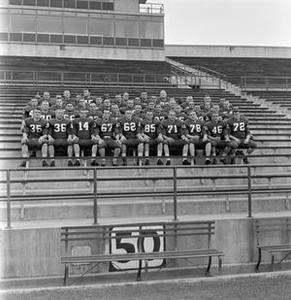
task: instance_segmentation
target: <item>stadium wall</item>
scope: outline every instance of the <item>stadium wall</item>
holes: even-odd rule
[[[8,44],[0,44],[0,55],[15,56],[52,57],[82,58],[101,59],[141,60],[161,61],[165,60],[164,50],[150,49],[127,48],[105,47],[101,48],[97,47],[86,47],[78,46],[80,47],[70,46],[67,45],[63,47],[59,46],[47,45],[32,45],[13,43]]]
[[[23,228],[21,229],[2,230],[0,234],[2,257],[1,277],[5,279],[14,278],[48,277],[53,276],[62,277],[64,272],[64,267],[60,262],[61,255],[63,246],[60,241],[60,228]],[[223,260],[223,264],[239,264],[252,263],[256,257],[256,248],[254,242],[254,232],[253,219],[245,218],[239,219],[221,219],[216,221],[216,233],[213,239],[212,246],[217,248],[225,252],[225,256]],[[181,266],[185,266],[185,261],[178,262]],[[188,236],[190,245],[192,239]],[[216,259],[213,264],[217,265]],[[104,266],[103,270],[109,269]],[[188,245],[187,240],[184,245]],[[204,259],[202,263],[207,263]]]
[[[195,57],[250,57],[273,58],[291,58],[291,47],[265,47],[257,46],[259,47],[251,46],[216,46],[184,45],[165,45],[165,52],[166,56]]]

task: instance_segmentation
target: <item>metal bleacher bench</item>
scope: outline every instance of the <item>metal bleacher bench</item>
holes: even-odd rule
[[[271,269],[273,272],[275,260],[275,254],[281,254],[282,256],[278,263],[280,263],[288,258],[291,254],[291,217],[283,217],[281,218],[275,218],[259,219],[255,220],[255,229],[257,242],[258,256],[258,261],[256,267],[256,272],[259,272],[259,269],[262,257],[262,251],[264,251],[271,255]],[[262,243],[260,242],[264,239],[266,240]]]
[[[70,284],[74,283],[101,263],[108,263],[119,270],[126,270],[125,265],[129,262],[136,264],[134,269],[138,270],[137,279],[141,281],[141,270],[145,269],[145,279],[147,279],[148,269],[153,267],[161,269],[166,266],[174,259],[185,259],[192,263],[189,259],[200,258],[208,258],[208,264],[206,270],[206,275],[209,275],[213,256],[218,258],[218,270],[221,271],[223,252],[211,247],[211,237],[215,232],[215,225],[214,221],[174,221],[170,222],[151,222],[105,225],[77,226],[61,227],[61,240],[64,244],[65,254],[61,256],[61,263],[65,264],[64,284],[69,286],[69,267],[73,264],[94,264]],[[91,254],[76,256],[72,255],[72,250],[75,245],[88,244],[90,241],[92,249]],[[156,259],[160,262],[158,266],[151,265]]]

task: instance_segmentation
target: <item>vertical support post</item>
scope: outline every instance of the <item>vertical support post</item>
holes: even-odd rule
[[[177,170],[175,166],[173,169],[173,207],[174,217],[174,221],[177,221],[178,220],[177,215]]]
[[[252,196],[251,179],[251,166],[247,166],[248,183],[248,216],[249,218],[252,217]]]
[[[64,72],[61,72],[61,85],[64,86]]]
[[[7,170],[6,176],[7,186],[7,229],[11,229],[11,205],[10,201],[11,193],[10,176],[10,170]]]
[[[97,221],[97,212],[98,214],[97,209],[97,171],[95,167],[93,170],[93,181],[94,197],[94,209],[93,207],[94,211],[93,213],[94,217],[94,224],[95,224],[99,223]]]

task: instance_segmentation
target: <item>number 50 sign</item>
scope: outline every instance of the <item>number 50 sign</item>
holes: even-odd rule
[[[130,253],[153,252],[160,252],[164,251],[165,245],[164,241],[164,237],[160,236],[150,236],[152,235],[163,234],[163,226],[143,226],[142,228],[136,227],[112,228],[113,232],[111,236],[116,238],[111,239],[110,250],[110,254],[123,254]],[[135,261],[127,260],[125,261],[115,261],[110,264],[109,271],[129,270],[138,269],[140,261],[133,260]],[[159,267],[163,265],[164,261],[163,259],[148,260],[148,267],[154,268]],[[142,261],[142,269],[144,266],[144,261]]]

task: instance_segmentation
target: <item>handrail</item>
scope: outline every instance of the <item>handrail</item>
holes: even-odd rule
[[[139,170],[140,176],[122,178],[123,181],[132,180],[169,180],[174,184],[157,190],[141,191],[137,192],[130,189],[129,191],[103,191],[98,188],[97,183],[103,181],[119,181],[121,177],[116,176],[112,177],[104,177],[99,173],[104,170],[116,170],[116,168],[110,167],[95,168],[93,167],[67,167],[46,169],[42,168],[10,169],[0,169],[0,172],[6,172],[6,183],[7,197],[0,197],[0,201],[7,201],[7,228],[11,228],[11,202],[17,201],[66,200],[84,200],[93,199],[93,204],[94,225],[97,221],[98,199],[103,198],[140,197],[151,197],[164,196],[173,197],[173,220],[178,221],[178,207],[179,203],[178,196],[217,195],[248,195],[248,217],[252,217],[252,197],[254,194],[275,193],[291,193],[291,185],[285,184],[278,184],[272,187],[267,184],[259,185],[252,181],[258,178],[265,178],[269,180],[272,178],[290,177],[288,173],[262,174],[258,175],[256,169],[260,167],[283,167],[291,168],[291,164],[256,164],[252,165],[244,165],[240,166],[241,170],[247,170],[244,174],[234,176],[233,174],[217,175],[195,175],[198,173],[182,175],[176,171],[183,169],[190,169],[194,170],[202,166],[140,166],[118,167],[118,170]],[[44,171],[48,172],[67,171],[65,170],[76,171],[85,171],[87,175],[86,178],[71,178],[72,181],[87,181],[93,183],[93,192],[90,186],[88,192],[78,193],[80,194],[64,193],[45,195],[21,195],[13,194],[11,188],[11,184],[20,182],[24,185],[29,182],[34,182],[33,178],[24,177],[13,179],[11,175],[12,172],[19,172],[28,174],[29,171],[33,172]],[[178,185],[179,180],[201,180],[206,179],[217,180],[230,178],[248,180],[245,184],[236,187],[232,185],[228,188],[216,186],[211,189],[195,188],[194,186],[186,189]],[[156,170],[158,169],[171,170],[172,176],[169,171],[166,175],[160,176],[148,174],[141,176],[141,171],[146,170]],[[219,165],[217,166],[203,166],[204,169],[237,169],[237,165]],[[52,179],[47,179],[46,182],[59,182],[58,177],[56,176]]]

